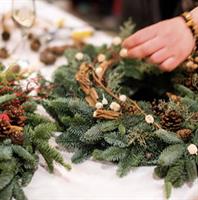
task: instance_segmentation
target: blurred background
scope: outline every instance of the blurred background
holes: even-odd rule
[[[170,18],[182,13],[185,10],[189,10],[196,6],[198,0],[43,0],[55,5],[56,5],[78,17],[86,21],[95,28],[104,30],[109,31],[117,31],[121,23],[131,17],[136,24],[136,29],[139,29],[148,25],[152,24],[161,20]]]

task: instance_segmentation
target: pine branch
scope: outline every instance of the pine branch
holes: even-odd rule
[[[171,182],[166,182],[166,180],[164,186],[165,196],[168,200],[169,199],[171,195],[172,191],[172,186]]]
[[[6,173],[1,172],[0,175],[0,191],[2,191],[5,187],[6,189],[6,185],[7,187],[12,181],[15,175],[15,173],[14,172],[10,173],[12,172],[4,172]]]
[[[104,151],[103,151],[101,156],[104,160],[109,161],[118,161],[123,160],[123,159],[126,155],[127,150],[125,149],[124,149],[117,147],[109,147],[109,148]]]
[[[129,153],[125,156],[125,158],[120,161],[118,165],[117,175],[121,177],[126,176],[134,167],[138,167],[142,161],[143,160],[143,156],[141,152],[138,153],[135,149],[135,151],[131,150],[131,152],[127,152]]]
[[[27,200],[26,195],[25,197],[24,191],[23,191],[18,183],[16,183],[14,184],[13,193],[13,197],[17,200]]]
[[[75,152],[71,159],[73,163],[77,164],[83,162],[85,160],[86,160],[91,157],[92,153],[93,150],[92,150],[88,148],[86,149],[80,149]]]
[[[169,132],[163,129],[158,129],[154,134],[160,139],[164,142],[168,144],[178,144],[178,143],[182,144],[184,142],[179,138],[178,138],[176,134],[171,132]]]
[[[175,163],[169,168],[166,178],[165,177],[165,182],[170,182],[175,187],[179,187],[183,185],[185,180],[185,172],[184,170],[185,164],[183,160],[179,160]]]
[[[86,132],[85,133],[81,139],[82,140],[87,143],[92,143],[90,144],[97,142],[103,138],[104,137],[104,133],[112,131],[118,128],[119,124],[118,122],[114,121],[105,121],[100,123],[99,123],[92,127]]]
[[[127,138],[125,135],[122,135],[116,132],[111,132],[113,133],[106,134],[104,138],[104,139],[108,144],[119,147],[124,148],[128,146],[129,146]]]
[[[196,179],[198,174],[197,170],[197,166],[194,160],[187,159],[185,162],[185,166],[187,173],[187,177],[188,181],[192,182]]]
[[[169,166],[171,165],[176,161],[181,158],[184,153],[185,149],[185,146],[182,144],[174,144],[176,145],[172,145],[163,150],[159,157],[158,163],[163,166]]]
[[[16,98],[16,95],[14,94],[5,94],[7,95],[0,96],[0,105],[4,103],[12,100]]]

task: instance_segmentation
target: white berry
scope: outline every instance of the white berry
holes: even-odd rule
[[[120,95],[119,97],[120,101],[125,102],[126,102],[127,98],[127,96],[125,95]]]
[[[97,102],[95,106],[97,110],[98,109],[102,109],[103,108],[103,104],[101,102]]]
[[[116,46],[117,46],[121,44],[122,43],[122,39],[119,37],[115,37],[114,39],[113,37],[112,44]]]
[[[108,100],[104,97],[106,96],[103,96],[102,103],[104,105],[108,105]]]
[[[83,53],[80,52],[75,55],[76,60],[81,61],[82,61],[84,57]]]
[[[94,110],[93,117],[96,117],[97,116],[97,112],[95,111]]]
[[[121,107],[118,103],[114,102],[113,101],[110,105],[110,109],[116,112],[120,111]]]
[[[187,148],[188,152],[192,155],[197,155],[198,153],[198,149],[196,145],[192,144],[190,144]]]
[[[104,70],[100,67],[97,67],[95,70],[96,75],[100,76],[103,71]]]
[[[124,48],[122,49],[121,50],[119,54],[120,54],[120,57],[125,58],[128,56],[128,50],[126,48]]]
[[[154,123],[154,119],[152,115],[146,115],[145,117],[145,121],[149,124],[153,124]]]
[[[106,56],[103,54],[99,54],[97,58],[98,62],[101,63],[105,61],[106,60]]]

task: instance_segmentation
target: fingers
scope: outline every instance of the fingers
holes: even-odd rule
[[[123,47],[129,49],[130,49],[147,41],[153,39],[156,35],[155,31],[151,31],[152,26],[150,27],[148,27],[136,32],[136,33],[131,36],[124,41],[123,43]]]
[[[164,62],[164,61],[170,57],[174,56],[172,55],[170,55],[170,50],[167,49],[169,48],[163,48],[161,49],[153,54],[152,54],[148,60],[150,63],[156,64],[160,64]]]
[[[160,69],[163,71],[169,72],[173,70],[178,66],[180,62],[179,63],[178,59],[175,58],[177,57],[171,57],[167,59],[160,65]]]
[[[163,48],[164,45],[163,44],[159,39],[160,38],[156,37],[144,43],[133,48],[128,50],[128,57],[133,58],[139,58],[139,59],[147,57],[151,55],[157,51],[158,51]]]

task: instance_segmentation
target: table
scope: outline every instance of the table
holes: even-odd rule
[[[55,165],[55,174],[49,174],[44,168],[42,164],[41,164],[36,172],[30,185],[24,190],[30,200],[163,200],[163,180],[154,179],[153,174],[153,167],[142,167],[135,169],[127,176],[123,178],[116,177],[116,166],[112,164],[108,163],[95,162],[95,161],[90,160],[81,164],[72,166],[72,170],[69,172],[64,169],[60,165]],[[67,22],[69,26],[80,27],[86,24],[86,23],[75,17],[49,4],[39,1],[37,3],[37,9],[38,15],[52,21],[56,20],[58,18],[64,18]],[[192,186],[186,184],[181,188],[173,190],[171,200],[198,200],[198,179]],[[31,52],[27,52],[28,59],[34,64],[39,66],[43,74],[50,77],[55,68],[61,64],[66,62],[65,59],[61,60],[55,64],[56,67],[52,66],[47,68],[40,63]],[[112,38],[101,32],[96,32],[93,38],[88,41],[95,44],[101,44],[101,41],[108,44]],[[10,9],[11,1],[9,0],[0,0],[0,13]],[[71,154],[63,152],[66,161],[69,161]],[[10,59],[4,62],[9,63]],[[49,14],[53,12],[53,15]]]

